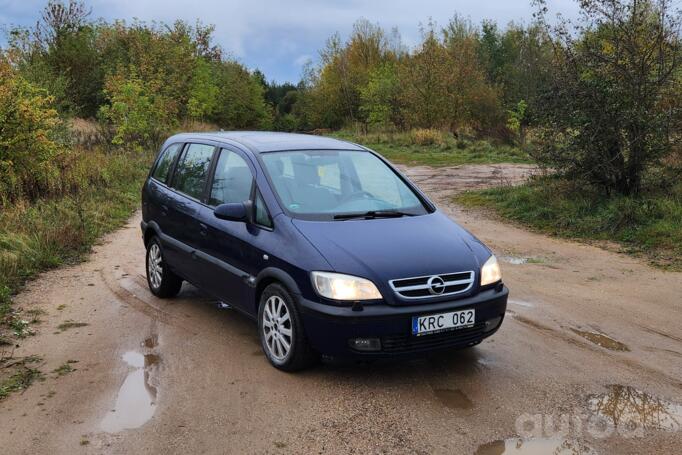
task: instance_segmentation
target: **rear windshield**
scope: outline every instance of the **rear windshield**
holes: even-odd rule
[[[419,215],[428,213],[420,199],[404,181],[378,157],[367,151],[316,151],[305,151],[270,152],[261,155],[275,190],[284,206],[292,215],[306,219],[335,219],[345,215],[377,211],[397,211],[410,215]]]

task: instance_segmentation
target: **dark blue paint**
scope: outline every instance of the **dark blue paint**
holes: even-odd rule
[[[503,285],[481,290],[477,283],[465,294],[414,301],[403,299],[394,293],[387,282],[394,279],[474,270],[478,284],[480,268],[491,253],[481,242],[442,213],[415,186],[407,182],[424,200],[431,213],[421,216],[340,221],[309,221],[291,218],[280,206],[263,169],[259,154],[281,150],[362,150],[374,153],[358,145],[323,137],[294,134],[249,132],[179,134],[167,140],[161,150],[174,143],[203,143],[235,151],[246,160],[273,220],[274,227],[270,229],[248,222],[220,220],[205,200],[193,199],[150,177],[143,187],[143,229],[146,239],[153,233],[161,238],[167,263],[180,276],[252,317],[257,316],[258,294],[263,284],[275,280],[286,286],[295,298],[303,318],[305,331],[312,345],[322,353],[337,356],[378,357],[388,353],[359,353],[348,348],[348,339],[355,337],[378,337],[387,340],[397,336],[411,335],[417,316],[447,312],[456,309],[476,308],[477,322],[504,316],[508,292]],[[381,302],[365,303],[358,312],[350,303],[332,301],[319,297],[313,288],[309,273],[316,270],[337,272],[364,277],[374,282],[384,298]],[[468,345],[494,333],[499,325],[484,333],[462,332],[440,348]],[[404,353],[413,354],[436,347],[407,348]]]

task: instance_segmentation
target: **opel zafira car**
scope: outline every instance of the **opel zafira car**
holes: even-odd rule
[[[471,347],[498,330],[503,320],[508,296],[495,255],[480,241],[441,212],[417,187],[380,155],[360,145],[325,137],[297,134],[258,132],[222,132],[174,135],[164,143],[144,185],[142,195],[142,231],[146,254],[147,284],[154,295],[166,299],[178,294],[184,280],[256,320],[263,350],[272,366],[290,372],[309,366],[321,356],[367,359],[419,355],[439,349]]]

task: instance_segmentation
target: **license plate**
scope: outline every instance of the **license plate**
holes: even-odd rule
[[[456,329],[470,327],[475,324],[475,309],[466,310],[423,316],[414,316],[412,319],[412,334],[418,336],[452,329]]]

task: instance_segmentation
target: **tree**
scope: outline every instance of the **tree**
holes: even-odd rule
[[[241,64],[231,61],[225,61],[217,65],[213,75],[215,84],[219,87],[217,98],[218,106],[216,111],[209,119],[223,128],[246,129],[244,128],[255,129],[266,128],[271,125],[272,119],[271,111],[264,98],[264,88],[258,78],[249,73]]]
[[[447,90],[447,80],[452,69],[448,63],[449,56],[445,47],[441,45],[434,30],[430,29],[424,35],[423,40],[418,50],[407,58],[403,59],[400,64],[401,102],[404,106],[403,115],[407,124],[411,127],[422,127],[427,128],[448,126],[448,102],[445,98]]]
[[[360,91],[367,84],[371,70],[394,57],[388,46],[396,46],[395,35],[390,42],[382,28],[365,20],[359,20],[354,24],[352,34],[344,45],[339,35],[335,34],[327,41],[325,49],[321,53],[322,66],[313,89],[310,94],[315,100],[311,107],[315,110],[314,116],[321,127],[341,127],[344,122],[367,121],[360,111]]]
[[[215,83],[213,76],[213,71],[210,63],[201,57],[196,60],[195,67],[190,86],[190,94],[188,104],[188,114],[190,118],[203,121],[215,114],[219,107],[218,101],[218,97],[220,89]]]
[[[38,47],[45,49],[59,46],[61,40],[70,35],[79,31],[86,23],[87,17],[91,14],[91,10],[86,6],[84,2],[77,0],[69,0],[68,5],[58,0],[49,0],[41,14],[41,18],[36,25],[35,30],[35,40]]]
[[[60,112],[87,117],[91,117],[96,114],[99,104],[103,101],[102,94],[104,76],[101,70],[99,58],[95,45],[97,37],[97,27],[87,21],[91,11],[83,2],[71,0],[66,4],[60,1],[50,0],[42,12],[40,19],[32,29],[11,29],[9,41],[13,62],[27,80],[50,91]]]
[[[639,194],[646,170],[670,154],[679,137],[669,131],[678,124],[681,115],[679,104],[669,101],[679,98],[680,38],[680,13],[673,11],[668,0],[581,0],[581,17],[577,24],[562,23],[556,26],[545,25],[554,42],[555,63],[552,68],[552,86],[538,105],[545,127],[543,131],[544,146],[537,150],[537,160],[553,167],[565,176],[582,179],[602,187],[608,193],[615,192],[626,195]],[[541,12],[545,12],[544,2],[539,2]]]
[[[407,57],[400,60],[400,78],[402,110],[406,123],[411,127],[446,129],[456,134],[468,129],[479,131],[489,131],[501,121],[498,93],[487,81],[478,57],[477,40],[476,32],[470,22],[455,16],[438,36],[431,23],[417,51]]]
[[[115,75],[108,77],[105,86],[105,94],[109,102],[100,108],[99,117],[102,123],[112,130],[113,136],[110,141],[113,145],[130,147],[136,151],[154,148],[160,144],[162,135],[175,127],[176,119],[168,108],[169,102],[160,92],[157,87],[153,87],[141,79],[131,76]]]
[[[398,97],[400,88],[398,76],[396,70],[395,64],[391,63],[386,63],[379,66],[370,72],[368,82],[360,91],[361,102],[360,111],[362,115],[370,125],[377,125],[382,127],[397,126],[401,124],[400,111],[400,106]]]
[[[449,22],[443,31],[443,41],[448,53],[448,63],[451,67],[447,81],[447,89],[449,128],[455,134],[462,128],[472,128],[478,132],[490,133],[503,121],[503,115],[499,104],[500,98],[498,91],[487,81],[484,70],[479,59],[478,43],[478,32],[470,21],[455,15]]]
[[[505,59],[504,51],[501,43],[502,39],[496,23],[488,20],[484,20],[481,26],[481,31],[479,39],[478,50],[479,58],[484,69],[487,77],[490,83],[497,83],[501,70],[504,65]]]

